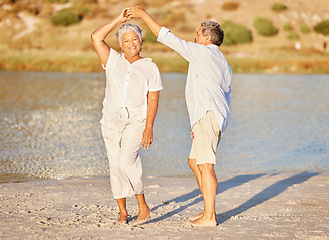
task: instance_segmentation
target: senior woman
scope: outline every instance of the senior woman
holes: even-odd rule
[[[136,197],[139,211],[135,224],[142,223],[146,221],[151,212],[145,200],[142,179],[142,167],[140,158],[138,154],[139,147],[149,148],[153,140],[153,124],[158,108],[159,92],[162,88],[161,77],[157,66],[148,58],[141,58],[140,53],[142,46],[142,31],[137,25],[131,24],[126,24],[121,27],[116,35],[123,52],[121,55],[106,44],[105,40],[106,36],[110,33],[120,24],[130,20],[126,15],[126,9],[124,9],[117,18],[94,31],[91,36],[92,42],[95,50],[101,61],[106,73],[106,82],[105,97],[103,103],[101,125],[102,135],[105,143],[110,170],[110,179],[113,196],[116,200],[119,208],[119,216],[118,223],[128,223],[128,215],[126,207],[126,198],[132,196]]]

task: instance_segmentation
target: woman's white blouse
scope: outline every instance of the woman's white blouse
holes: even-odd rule
[[[156,64],[152,62],[152,59],[148,58],[143,58],[132,63],[125,59],[124,54],[119,54],[118,52],[111,48],[109,57],[106,66],[102,65],[106,72],[106,82],[105,97],[103,102],[104,106],[106,105],[111,108],[116,108],[125,107],[134,110],[143,110],[146,118],[147,102],[147,96],[148,92],[159,91],[163,89],[159,70]]]

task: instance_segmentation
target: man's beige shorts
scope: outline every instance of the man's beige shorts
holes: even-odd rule
[[[206,164],[204,163],[216,164],[216,150],[220,140],[221,134],[218,122],[215,113],[212,111],[208,111],[206,115],[196,123],[193,125],[192,129],[194,136],[190,153],[189,158],[196,159],[196,164]]]

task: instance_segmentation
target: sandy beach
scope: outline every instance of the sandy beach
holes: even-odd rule
[[[199,213],[203,207],[202,197],[193,178],[152,178],[144,179],[147,201],[152,210],[151,217],[147,223],[137,226],[130,224],[123,226],[115,225],[118,211],[116,203],[112,198],[108,177],[85,179],[39,181],[16,183],[5,183],[0,185],[0,239],[7,239],[329,239],[329,173],[292,173],[218,176],[218,189],[216,210],[219,224],[213,228],[194,228],[187,225],[186,221],[188,217]],[[127,205],[131,221],[137,218],[137,206],[135,198],[129,198]]]

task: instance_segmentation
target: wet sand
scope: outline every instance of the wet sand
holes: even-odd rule
[[[329,239],[329,173],[295,173],[241,175],[218,176],[218,189],[216,209],[219,225],[213,228],[193,228],[185,224],[188,217],[198,214],[203,208],[203,201],[194,178],[154,178],[144,179],[146,197],[152,213],[148,222],[142,225],[136,226],[130,224],[123,226],[115,225],[118,211],[116,203],[112,198],[108,177],[99,178],[47,181],[38,181],[18,183],[5,183],[0,185],[0,239],[7,239]],[[136,220],[137,215],[137,204],[135,198],[129,198],[127,202],[130,221]]]

